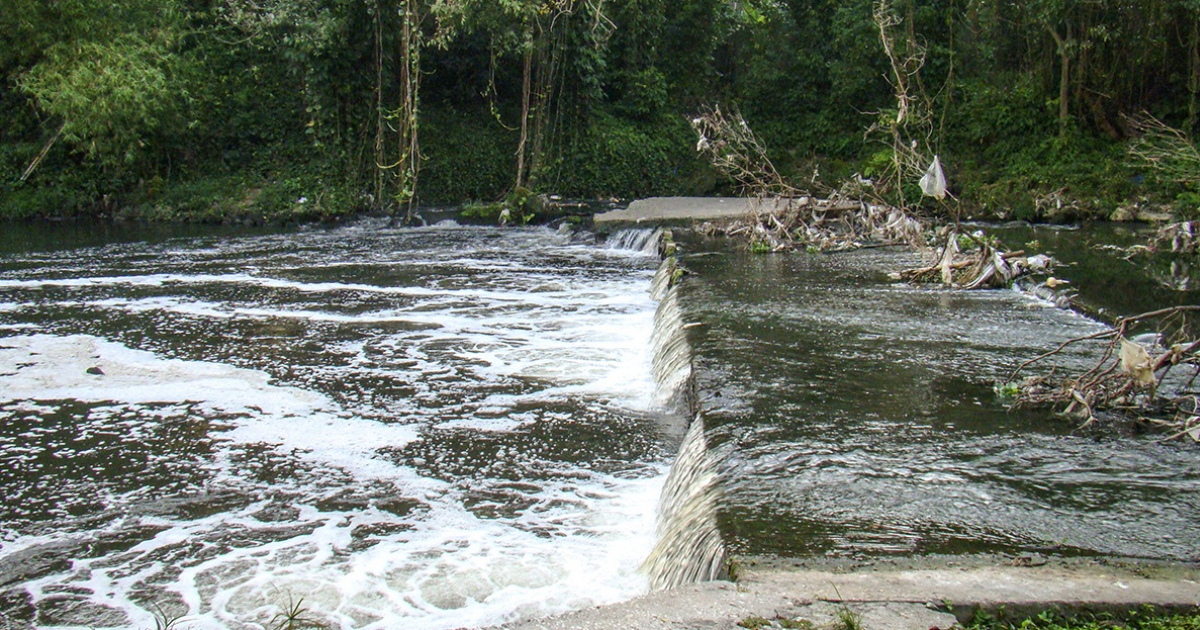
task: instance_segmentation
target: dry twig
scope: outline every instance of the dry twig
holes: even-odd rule
[[[1119,416],[1132,417],[1171,430],[1174,438],[1188,435],[1200,442],[1200,422],[1197,418],[1197,395],[1190,391],[1200,371],[1200,341],[1195,332],[1195,318],[1200,306],[1185,305],[1167,308],[1120,319],[1111,329],[1067,340],[1054,349],[1022,363],[1010,375],[1005,390],[1013,390],[1016,405],[1058,407],[1067,415],[1076,414],[1085,419],[1084,426],[1096,421],[1096,411],[1107,411]],[[1080,375],[1058,379],[1054,368],[1046,375],[1028,377],[1018,383],[1017,379],[1028,369],[1058,357],[1069,348],[1096,341],[1103,342],[1098,359]],[[1156,332],[1136,337],[1149,340],[1143,343],[1129,339],[1131,331],[1152,325]],[[1173,371],[1181,366],[1192,369],[1191,376],[1169,380]]]

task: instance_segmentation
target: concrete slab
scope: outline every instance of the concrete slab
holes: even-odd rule
[[[809,197],[801,197],[793,199],[775,198],[766,199],[740,198],[659,197],[636,200],[624,209],[614,210],[595,215],[593,219],[595,227],[602,230],[631,225],[675,226],[707,221],[720,222],[750,217],[759,212],[770,212],[781,213],[790,207],[805,207],[812,211],[821,212],[856,210],[862,207],[862,202],[847,200],[825,200]]]
[[[596,226],[624,224],[675,224],[696,221],[706,221],[741,218],[753,215],[758,200],[740,198],[659,197],[633,201],[626,209],[615,210],[595,215],[593,219]]]
[[[1200,583],[1190,579],[1157,579],[1145,578],[1119,571],[1046,566],[1042,567],[981,567],[973,568],[856,572],[839,574],[820,571],[777,572],[747,575],[739,585],[768,592],[790,592],[806,599],[855,602],[948,602],[970,606],[1134,606],[1145,604],[1176,607],[1183,606],[1200,606]]]
[[[794,621],[806,618],[818,627],[827,626],[845,608],[857,616],[865,630],[951,628],[954,617],[931,609],[949,603],[960,611],[1003,606],[1011,611],[1040,610],[1052,607],[1120,609],[1148,604],[1168,608],[1200,607],[1200,584],[1190,577],[1146,578],[1132,573],[1100,567],[997,567],[885,570],[853,572],[814,570],[749,572],[737,583],[718,582],[693,585],[652,593],[626,603],[590,609],[555,618],[531,621],[505,627],[511,630],[690,630],[709,629],[736,630],[738,623],[751,618]]]

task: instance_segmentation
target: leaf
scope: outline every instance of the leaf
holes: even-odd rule
[[[1122,371],[1130,376],[1135,383],[1145,387],[1153,387],[1156,383],[1153,368],[1153,361],[1146,349],[1139,344],[1122,338],[1120,354]]]

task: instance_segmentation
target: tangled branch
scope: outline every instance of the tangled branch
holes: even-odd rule
[[[766,150],[741,115],[735,111],[727,115],[716,105],[705,109],[690,122],[698,135],[697,151],[704,155],[713,166],[737,183],[747,196],[759,198],[772,197],[792,198],[805,195],[803,191],[789,184],[777,170],[767,155]]]
[[[1077,415],[1088,425],[1097,421],[1097,413],[1103,411],[1122,417],[1131,417],[1166,428],[1174,433],[1168,439],[1188,435],[1200,443],[1200,419],[1196,405],[1200,401],[1194,388],[1200,372],[1200,340],[1196,334],[1196,314],[1200,312],[1200,305],[1167,308],[1120,319],[1111,329],[1067,340],[1054,349],[1022,363],[1013,371],[1006,384],[1000,387],[1001,393],[1012,396],[1016,405],[1061,408],[1064,415]],[[1048,364],[1067,350],[1088,343],[1100,343],[1099,358],[1081,374],[1064,378],[1057,377],[1056,373],[1061,366],[1054,365],[1047,374],[1017,380],[1021,373],[1034,366]],[[1148,326],[1155,331],[1129,338],[1131,331]],[[1177,374],[1181,370],[1189,373]]]
[[[1183,131],[1173,128],[1146,112],[1133,116],[1127,116],[1126,120],[1131,128],[1138,133],[1138,137],[1130,144],[1127,151],[1132,162],[1155,173],[1165,179],[1183,184],[1191,184],[1200,182],[1200,153],[1193,142]]]
[[[902,208],[907,206],[902,183],[919,177],[930,161],[929,148],[934,145],[932,104],[921,83],[920,73],[926,62],[927,51],[909,31],[898,45],[894,31],[904,22],[893,10],[891,0],[876,0],[873,4],[873,19],[879,32],[879,38],[892,70],[886,78],[892,86],[896,105],[895,111],[880,112],[877,120],[866,132],[866,138],[880,133],[891,150],[891,168],[880,184],[883,190],[893,189]]]
[[[944,228],[939,240],[942,244],[940,253],[933,264],[923,267],[905,270],[893,275],[894,280],[915,283],[939,283],[963,289],[1003,288],[1010,286],[1017,279],[1028,275],[1049,272],[1053,265],[1053,260],[1045,255],[1028,256],[1024,251],[1003,251],[995,239],[986,237],[981,230],[971,234],[959,234],[954,228]]]

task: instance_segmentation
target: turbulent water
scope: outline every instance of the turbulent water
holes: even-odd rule
[[[1018,291],[961,292],[891,283],[885,273],[916,262],[900,251],[752,256],[696,239],[684,242],[686,275],[658,261],[661,232],[642,230],[613,235],[606,246],[587,236],[536,228],[503,230],[446,224],[406,229],[371,220],[344,227],[275,233],[126,238],[81,232],[60,243],[51,231],[1,235],[0,252],[0,627],[153,627],[166,616],[198,630],[271,626],[291,607],[330,627],[435,629],[484,626],[627,599],[652,588],[724,576],[729,555],[799,558],[1023,551],[1197,561],[1200,469],[1194,446],[1157,443],[1157,434],[1077,429],[1072,421],[1043,412],[1010,412],[991,390],[1020,361],[1102,325]]]
[[[261,627],[290,605],[300,604],[310,619],[345,628],[450,628],[485,625],[627,599],[648,588],[639,566],[655,543],[655,508],[681,429],[656,410],[650,339],[656,305],[647,292],[658,261],[647,251],[602,247],[545,229],[500,230],[446,225],[409,229],[369,220],[349,227],[278,234],[154,239],[77,247],[39,247],[0,256],[0,626],[155,627],[155,613],[184,614],[187,628]]]
[[[1200,561],[1200,461],[1195,444],[1158,442],[1162,435],[1100,428],[1078,431],[1078,421],[1044,412],[1010,412],[992,390],[1020,363],[1071,338],[1104,329],[1099,323],[1014,290],[962,292],[892,283],[885,274],[920,262],[902,251],[873,250],[831,255],[800,254],[753,256],[699,242],[686,244],[690,272],[678,298],[688,321],[702,324],[689,330],[694,345],[696,384],[706,428],[706,442],[719,477],[718,519],[725,542],[734,554],[792,558],[833,557],[851,560],[893,555],[1038,552],[1081,556],[1098,555],[1181,561]],[[1075,366],[1095,357],[1072,353]]]

